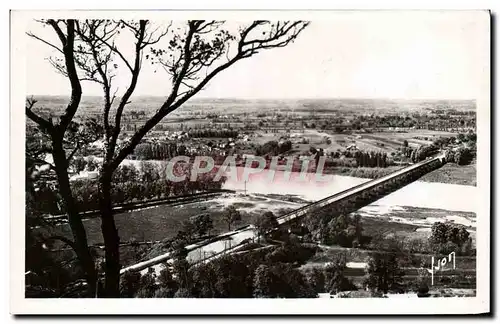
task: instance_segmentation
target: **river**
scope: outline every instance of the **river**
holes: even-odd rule
[[[475,226],[475,219],[471,220],[460,216],[453,215],[453,211],[458,212],[468,212],[477,213],[476,199],[478,191],[476,187],[460,185],[416,181],[359,210],[362,215],[379,217],[384,214],[405,207],[414,207],[447,210],[445,218],[458,223],[472,223],[467,225]],[[235,198],[222,198],[218,200],[228,199],[233,203],[240,198],[243,202],[255,194],[262,194],[293,195],[312,202],[360,184],[370,180],[366,179],[346,176],[334,175],[330,176],[328,181],[318,182],[314,173],[302,177],[297,173],[293,173],[287,180],[283,171],[276,171],[274,179],[270,180],[268,172],[263,172],[250,175],[245,183],[242,179],[243,167],[238,167],[236,176],[230,177],[224,184],[222,188],[239,191],[246,191],[249,196],[239,196]],[[246,239],[254,238],[255,234],[252,228],[231,237],[231,244],[227,241],[215,242],[189,253],[188,259],[194,261],[214,253],[218,253],[228,247],[237,245]],[[394,220],[407,222],[422,226],[422,229],[429,229],[430,224],[441,219],[430,217],[423,219],[416,219]],[[162,267],[158,265],[154,267],[157,271]],[[230,171],[226,174],[230,176]]]
[[[317,181],[315,174],[308,174],[302,177],[297,173],[292,173],[287,180],[283,171],[276,171],[274,179],[270,180],[269,174],[265,171],[250,175],[245,183],[240,175],[244,172],[243,167],[238,167],[238,178],[230,178],[223,184],[223,189],[242,191],[246,189],[246,193],[294,195],[309,201],[315,201],[371,180],[368,179],[337,175],[329,175],[328,181]],[[373,205],[386,206],[405,206],[477,213],[478,189],[473,186],[416,181],[388,195],[373,203]]]

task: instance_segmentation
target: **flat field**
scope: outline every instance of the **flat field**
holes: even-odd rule
[[[476,163],[474,160],[471,164],[462,166],[458,165],[454,163],[447,163],[442,167],[423,176],[420,180],[427,182],[434,182],[455,184],[472,186],[476,186],[477,182],[477,172]]]

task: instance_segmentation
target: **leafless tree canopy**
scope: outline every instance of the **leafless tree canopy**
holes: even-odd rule
[[[90,253],[85,230],[70,186],[68,174],[69,161],[86,141],[90,141],[98,134],[104,134],[105,146],[103,162],[99,174],[99,201],[102,233],[105,247],[105,277],[104,296],[117,297],[119,293],[120,263],[119,248],[120,238],[114,221],[111,196],[112,176],[119,165],[134,149],[148,132],[167,115],[178,108],[206,86],[211,79],[240,60],[247,58],[263,50],[285,46],[294,41],[301,31],[307,26],[307,22],[281,22],[255,21],[244,27],[232,28],[222,21],[189,21],[181,24],[170,22],[156,25],[147,20],[134,21],[92,20],[58,20],[50,19],[39,22],[55,32],[52,40],[31,33],[27,34],[53,48],[56,55],[48,59],[57,72],[66,77],[70,83],[71,95],[64,113],[56,119],[46,119],[34,110],[35,100],[26,100],[26,116],[36,123],[51,138],[52,154],[60,192],[74,240],[67,242],[75,251],[85,272],[90,296],[97,295],[99,281],[93,257]],[[149,61],[157,70],[165,72],[166,80],[170,80],[170,86],[165,89],[165,101],[156,109],[154,114],[124,144],[118,145],[118,139],[121,129],[122,116],[136,88],[144,61]],[[91,122],[83,128],[73,120],[79,107],[83,92],[81,81],[96,83],[101,86],[103,95],[102,122]],[[129,74],[128,84],[124,90],[115,86],[114,81],[119,72],[121,80],[124,72]],[[73,143],[68,155],[67,142]]]
[[[147,20],[134,21],[94,20],[70,21],[49,19],[41,22],[53,28],[59,39],[59,44],[51,42],[31,33],[27,34],[41,41],[53,48],[61,55],[47,58],[56,70],[70,80],[72,89],[72,98],[65,115],[61,117],[61,128],[71,119],[76,111],[70,104],[76,100],[75,95],[81,91],[80,81],[96,82],[102,86],[104,99],[102,124],[105,130],[105,139],[107,146],[106,161],[112,168],[117,166],[133,149],[150,129],[168,114],[179,107],[204,87],[216,75],[240,60],[256,54],[265,49],[283,47],[294,41],[308,23],[303,21],[255,21],[246,26],[233,26],[223,21],[208,21],[168,22],[157,24]],[[153,117],[140,128],[127,145],[117,149],[117,140],[121,127],[121,121],[124,109],[129,103],[137,84],[144,60],[151,63],[165,73],[171,83],[170,88],[165,88],[166,100]],[[130,83],[117,101],[119,88],[114,87],[113,80],[117,73],[125,73],[121,66],[130,73]],[[44,127],[49,127],[50,123],[43,120],[32,111],[32,105],[27,105],[26,112],[28,117]],[[133,36],[134,44],[119,44],[124,33]]]

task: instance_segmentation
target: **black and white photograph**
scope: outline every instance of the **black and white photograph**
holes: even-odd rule
[[[315,313],[330,314],[397,313],[470,314],[490,311],[490,15],[489,11],[413,10],[275,11],[11,11],[11,145],[17,149],[11,153],[11,311],[18,313],[87,313],[224,314]]]

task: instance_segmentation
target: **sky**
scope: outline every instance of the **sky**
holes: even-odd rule
[[[284,98],[380,98],[423,99],[477,99],[486,81],[482,70],[489,51],[486,42],[489,38],[485,30],[487,15],[467,12],[385,12],[381,11],[359,12],[334,12],[325,19],[313,20],[294,43],[284,48],[268,50],[238,63],[215,78],[198,96],[208,98]],[[35,95],[69,95],[69,83],[65,78],[57,74],[46,59],[53,51],[41,42],[26,36],[27,54],[27,93]],[[153,74],[153,68],[146,63],[141,73],[135,95],[167,96],[171,83],[163,70]],[[52,37],[50,28],[41,28],[37,22],[30,22],[26,29],[38,35]],[[84,82],[83,87],[84,95],[101,95],[101,87]],[[124,88],[129,76],[124,70],[116,79],[121,92]]]

